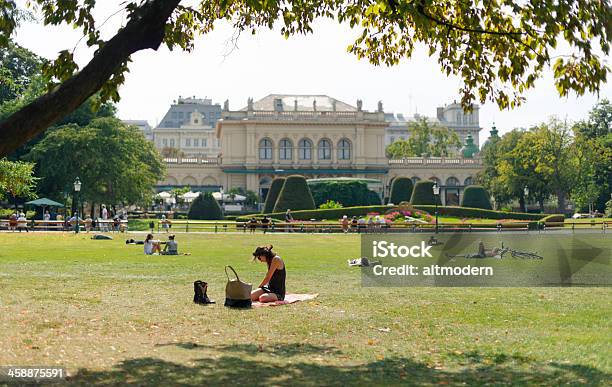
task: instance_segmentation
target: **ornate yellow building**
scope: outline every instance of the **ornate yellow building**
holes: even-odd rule
[[[249,100],[246,107],[240,110],[231,111],[227,100],[216,127],[216,134],[220,141],[221,151],[218,157],[189,157],[167,159],[168,176],[160,185],[164,187],[179,185],[188,185],[196,189],[211,189],[240,187],[257,192],[264,198],[274,177],[292,174],[301,174],[308,178],[335,177],[352,177],[378,179],[386,191],[396,176],[407,176],[414,180],[425,179],[437,180],[442,188],[443,202],[450,204],[458,203],[462,188],[471,182],[481,166],[479,158],[411,158],[399,160],[388,160],[385,156],[385,131],[388,126],[381,102],[375,112],[364,111],[360,100],[353,106],[324,95],[270,95],[258,101]]]

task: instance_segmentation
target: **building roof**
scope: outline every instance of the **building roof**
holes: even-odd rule
[[[334,111],[334,103],[335,105],[335,111],[343,111],[354,112],[359,109],[346,103],[325,95],[310,95],[288,94],[271,94],[259,100],[253,102],[253,110],[258,111],[273,111],[277,110],[276,100],[282,101],[282,111],[294,111],[297,100],[297,111],[314,111],[314,103],[316,100],[316,111]],[[248,110],[248,107],[245,107],[240,110],[244,111]]]

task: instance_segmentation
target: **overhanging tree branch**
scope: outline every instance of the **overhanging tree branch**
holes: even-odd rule
[[[91,96],[97,92],[129,58],[133,53],[146,49],[158,49],[164,38],[166,23],[181,0],[149,0],[133,13],[128,23],[111,39],[102,46],[87,65],[83,69],[61,84],[55,89],[36,99],[16,112],[0,123],[0,156],[5,156],[77,108]]]

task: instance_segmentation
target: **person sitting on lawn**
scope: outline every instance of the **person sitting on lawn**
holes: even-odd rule
[[[253,260],[258,260],[267,264],[268,270],[266,275],[257,289],[251,292],[251,301],[258,301],[264,303],[284,300],[286,291],[285,290],[286,271],[284,262],[272,249],[273,245],[257,247],[253,255]]]
[[[152,255],[155,253],[161,253],[161,246],[160,248],[161,242],[158,240],[154,240],[152,234],[148,234],[144,242],[144,253],[147,255]]]
[[[160,253],[163,255],[178,255],[178,244],[175,240],[175,235],[169,235],[168,239],[169,239],[166,243],[164,248],[162,252]]]

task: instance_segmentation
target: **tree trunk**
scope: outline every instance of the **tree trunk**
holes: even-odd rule
[[[0,157],[7,155],[76,109],[91,96],[96,93],[129,58],[133,53],[146,49],[158,49],[164,37],[166,22],[181,0],[150,0],[133,13],[127,25],[102,46],[87,65],[81,71],[77,73],[50,92],[41,96],[19,110],[0,123]]]
[[[544,199],[540,199],[539,202],[539,204],[540,212],[542,212],[543,214],[544,210]]]
[[[565,192],[561,191],[557,191],[558,208],[557,209],[559,213],[565,213]]]
[[[521,208],[523,212],[527,212],[526,207],[526,202],[524,197],[522,196],[520,197],[519,198],[519,202],[520,208]]]

